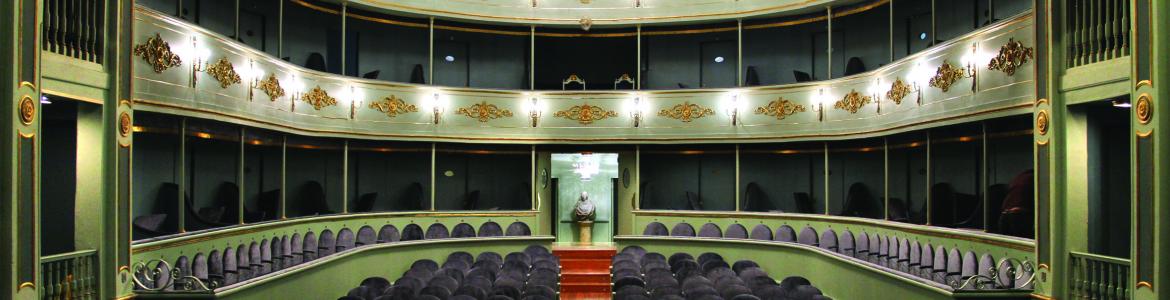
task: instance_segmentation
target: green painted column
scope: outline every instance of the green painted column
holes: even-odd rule
[[[1134,299],[1166,299],[1170,294],[1164,291],[1170,284],[1170,228],[1170,222],[1164,219],[1170,211],[1170,190],[1165,178],[1170,170],[1170,131],[1169,124],[1160,120],[1170,112],[1167,103],[1170,98],[1170,90],[1163,87],[1170,72],[1170,41],[1165,38],[1170,30],[1170,21],[1167,14],[1170,4],[1165,1],[1133,1],[1130,16],[1134,28],[1130,29],[1132,76],[1131,81],[1133,88],[1131,94],[1133,135],[1132,140],[1133,202],[1131,261],[1131,279]]]
[[[1058,89],[1054,83],[1059,82],[1059,75],[1063,70],[1061,56],[1063,49],[1052,33],[1061,28],[1053,25],[1054,12],[1060,11],[1051,6],[1062,0],[1033,0],[1035,27],[1035,100],[1033,112],[1034,136],[1034,163],[1036,187],[1035,215],[1036,249],[1036,275],[1035,294],[1052,297],[1063,298],[1063,269],[1067,255],[1064,245],[1064,211],[1062,206],[1064,179],[1065,162],[1063,152],[1065,131],[1063,127],[1066,111],[1063,105],[1064,101],[1058,97]]]
[[[0,9],[0,56],[6,66],[0,74],[0,94],[6,99],[0,117],[5,139],[0,139],[0,156],[5,158],[0,164],[0,178],[0,231],[0,240],[4,241],[0,253],[0,265],[4,266],[0,275],[0,299],[38,299],[44,284],[40,278],[39,249],[39,164],[37,152],[40,144],[38,133],[40,122],[40,81],[39,17],[39,0],[4,1]]]
[[[131,230],[132,206],[132,160],[133,142],[132,138],[133,112],[131,107],[132,91],[133,35],[133,1],[110,1],[106,2],[105,64],[109,82],[108,99],[104,105],[103,121],[106,140],[103,144],[109,150],[104,158],[105,172],[103,178],[105,190],[104,213],[108,220],[101,229],[106,243],[98,249],[99,257],[98,269],[100,298],[120,298],[133,294],[132,270],[130,246],[132,238]]]

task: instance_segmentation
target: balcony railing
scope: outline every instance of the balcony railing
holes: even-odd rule
[[[1086,253],[1070,252],[1070,269],[1071,275],[1070,280],[1071,294],[1073,299],[1131,299],[1129,285],[1130,265],[1130,260]]]
[[[1065,35],[1068,42],[1067,64],[1070,68],[1112,59],[1129,55],[1129,36],[1130,26],[1129,21],[1130,9],[1129,0],[1071,0],[1067,7],[1067,17]]]
[[[42,44],[43,50],[95,63],[101,64],[104,47],[104,16],[105,12],[104,1],[80,0],[44,0],[42,35],[44,40]]]
[[[97,279],[96,275],[97,265],[97,250],[82,250],[58,255],[45,256],[41,259],[43,279],[45,287],[42,291],[42,299],[97,299]]]

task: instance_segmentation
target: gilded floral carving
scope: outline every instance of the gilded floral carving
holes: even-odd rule
[[[490,104],[483,100],[481,103],[474,104],[468,107],[459,108],[456,112],[458,114],[463,115],[476,120],[482,123],[490,120],[507,117],[512,117],[513,113],[509,110],[500,108],[494,104]]]
[[[1049,124],[1049,120],[1048,115],[1046,110],[1041,110],[1037,113],[1036,120],[1036,131],[1039,135],[1043,136],[1048,132]]]
[[[938,67],[935,76],[930,79],[929,84],[932,87],[940,88],[943,92],[948,92],[950,87],[966,75],[966,70],[962,68],[956,67],[947,62],[944,61],[944,63]]]
[[[33,100],[30,96],[24,96],[21,100],[19,104],[19,115],[20,119],[23,124],[28,125],[32,124],[35,119],[37,107]]]
[[[798,112],[804,112],[807,110],[803,105],[797,104],[782,97],[770,102],[764,106],[758,107],[755,111],[756,114],[761,114],[773,117],[777,120],[782,120]]]
[[[910,85],[900,79],[896,79],[891,85],[890,90],[886,92],[886,97],[897,105],[900,105],[904,98],[911,93],[912,90]]]
[[[1151,121],[1153,112],[1152,107],[1151,95],[1143,93],[1139,96],[1137,101],[1134,107],[1135,112],[1138,119],[1141,124],[1147,124]]]
[[[988,68],[992,70],[998,70],[1003,72],[1010,76],[1015,74],[1018,68],[1034,57],[1034,48],[1026,47],[1021,43],[1013,39],[1009,39],[1008,43],[1001,47],[997,56],[990,61]]]
[[[337,105],[337,101],[334,97],[327,95],[329,94],[318,86],[301,96],[302,100],[314,107],[315,110],[319,110],[325,107]]]
[[[693,104],[687,101],[682,104],[676,105],[668,109],[663,109],[658,112],[658,116],[666,117],[688,123],[694,120],[707,116],[714,115],[714,111],[711,109],[697,104]]]
[[[241,77],[235,70],[233,64],[225,58],[221,58],[213,64],[209,65],[206,71],[209,74],[218,81],[219,81],[221,88],[226,88],[234,84],[237,84],[241,82]]]
[[[148,38],[146,42],[142,44],[135,45],[132,50],[132,54],[138,56],[151,65],[155,73],[161,73],[167,69],[178,66],[182,63],[181,58],[175,53],[171,49],[168,43],[161,38],[160,34],[156,33],[153,37]]]
[[[557,117],[578,121],[579,124],[586,125],[592,124],[593,122],[612,117],[617,117],[617,113],[612,110],[607,110],[600,107],[585,103],[585,104],[574,106],[569,109],[555,112],[554,116]]]
[[[281,85],[275,74],[270,74],[267,78],[263,80],[258,83],[258,87],[268,95],[270,99],[270,101],[274,101],[279,98],[285,95],[285,91]]]
[[[123,137],[128,137],[132,131],[133,127],[132,120],[128,112],[122,112],[119,117],[119,134]]]
[[[853,89],[850,93],[846,94],[844,98],[835,102],[834,108],[847,111],[853,114],[857,113],[860,109],[872,101],[872,97],[863,95],[854,90]]]
[[[387,117],[392,118],[402,114],[419,111],[416,105],[408,104],[402,99],[394,95],[391,95],[380,100],[369,103],[369,108],[379,111],[385,114]]]

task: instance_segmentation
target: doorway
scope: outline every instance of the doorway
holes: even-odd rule
[[[573,213],[577,203],[583,192],[587,193],[589,199],[595,206],[596,217],[593,222],[592,235],[592,243],[612,243],[614,228],[613,206],[618,188],[618,153],[552,153],[551,158],[551,172],[553,195],[555,203],[553,214],[556,239],[557,243],[573,244],[581,242],[578,233],[578,226]]]

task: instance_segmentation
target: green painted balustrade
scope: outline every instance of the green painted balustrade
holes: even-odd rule
[[[454,88],[397,83],[348,77],[311,71],[260,52],[199,27],[139,6],[134,15],[133,109],[213,119],[307,135],[379,139],[511,143],[613,143],[819,140],[883,135],[928,127],[1029,113],[1034,106],[1033,68],[1029,53],[1034,46],[1032,17],[1029,12],[952,40],[866,73],[833,80],[786,85],[728,89],[613,91],[533,91]],[[1018,49],[1005,53],[1001,47]]]
[[[1022,261],[1035,263],[1035,241],[1031,240],[988,233],[977,230],[954,229],[910,224],[891,221],[851,217],[803,214],[776,213],[712,212],[653,211],[634,211],[634,232],[623,232],[622,235],[641,235],[646,225],[652,222],[663,223],[668,229],[679,223],[688,223],[698,230],[703,224],[714,223],[724,230],[733,224],[742,224],[749,232],[758,224],[763,224],[769,227],[774,234],[781,225],[787,225],[793,228],[798,235],[803,227],[812,227],[819,234],[831,229],[838,234],[848,231],[856,236],[862,233],[905,239],[912,243],[916,241],[921,245],[943,246],[947,249],[960,249],[964,252],[971,251],[978,255],[989,254],[996,258],[1012,258]]]
[[[489,251],[504,254],[523,250],[528,245],[548,245],[555,239],[550,236],[529,236],[525,237],[501,237],[478,239],[456,239],[424,240],[379,244],[362,247],[325,257],[260,277],[207,291],[138,291],[136,298],[147,299],[201,298],[210,299],[334,299],[344,295],[365,278],[378,276],[393,280],[399,278],[415,260],[429,259],[441,262],[452,252],[465,251],[475,255]]]
[[[718,253],[729,262],[748,259],[753,260],[777,280],[790,276],[801,276],[807,278],[827,295],[835,299],[948,299],[965,298],[988,299],[992,298],[1029,299],[1030,290],[954,290],[945,285],[917,278],[897,275],[869,264],[862,263],[857,260],[830,253],[826,250],[807,245],[766,241],[702,238],[619,236],[614,238],[620,247],[636,245],[646,248],[649,252],[658,252],[668,256],[677,252],[685,252],[696,256],[701,253],[708,252]]]
[[[547,234],[547,229],[539,228],[536,211],[522,211],[510,212],[500,211],[498,212],[427,212],[350,214],[310,217],[291,219],[229,227],[196,232],[191,232],[139,241],[132,244],[132,263],[138,263],[161,259],[172,263],[180,257],[193,257],[200,252],[206,254],[215,250],[222,251],[226,248],[259,243],[276,238],[302,235],[310,231],[318,234],[329,229],[336,235],[342,228],[348,228],[356,234],[361,227],[366,226],[372,227],[377,232],[383,225],[394,225],[400,233],[407,224],[419,224],[424,230],[433,223],[442,223],[449,229],[460,223],[468,223],[478,230],[482,224],[490,221],[498,223],[504,230],[512,222],[522,222],[527,223],[534,235]]]

